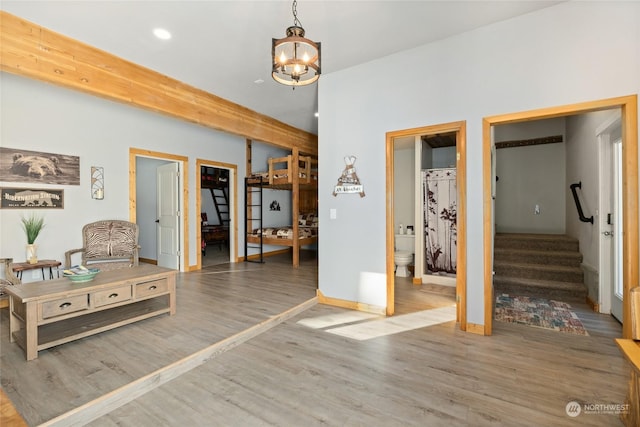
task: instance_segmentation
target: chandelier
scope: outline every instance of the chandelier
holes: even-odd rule
[[[316,82],[321,74],[320,63],[320,57],[321,43],[312,41],[304,37],[305,33],[297,16],[297,0],[294,0],[292,6],[294,21],[293,26],[286,28],[286,37],[281,39],[272,39],[272,75],[273,79],[282,84],[295,87],[307,85]]]

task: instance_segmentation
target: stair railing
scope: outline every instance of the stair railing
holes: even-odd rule
[[[576,188],[581,188],[581,180],[580,182],[569,185],[575,202],[579,217],[580,221],[584,222],[588,222],[592,224],[594,223],[594,217],[592,216],[587,218],[584,214],[583,211],[582,207],[577,194]]]

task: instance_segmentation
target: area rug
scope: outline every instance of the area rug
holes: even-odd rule
[[[559,301],[520,296],[511,296],[507,294],[501,294],[496,297],[495,316],[496,321],[521,324],[534,327],[553,330],[566,333],[588,336],[587,332],[578,316],[572,311],[570,305]]]

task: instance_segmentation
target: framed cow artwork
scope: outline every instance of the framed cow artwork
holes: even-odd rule
[[[14,148],[0,147],[0,181],[11,182],[20,182],[44,184],[71,185],[80,185],[80,160],[78,156],[40,152]]]

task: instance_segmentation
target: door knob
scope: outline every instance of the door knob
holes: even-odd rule
[[[605,236],[613,236],[613,232],[609,231],[605,231],[601,233]]]

